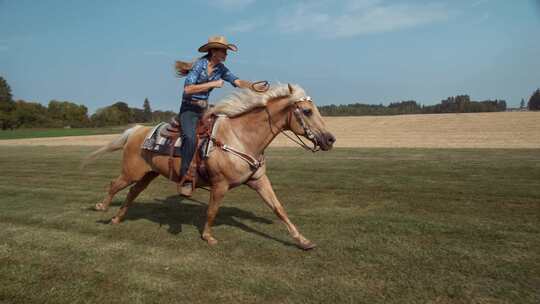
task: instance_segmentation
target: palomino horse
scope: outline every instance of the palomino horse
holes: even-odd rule
[[[284,223],[298,247],[308,250],[316,245],[303,236],[289,219],[282,205],[276,196],[266,173],[264,161],[257,166],[248,160],[261,160],[264,151],[276,136],[284,130],[289,130],[296,134],[308,138],[314,145],[313,150],[320,147],[324,151],[332,149],[335,138],[326,128],[318,109],[299,85],[279,85],[262,94],[245,89],[238,91],[208,111],[205,115],[221,114],[227,117],[222,117],[214,137],[226,146],[214,149],[208,158],[204,160],[208,178],[203,183],[210,186],[210,198],[207,210],[207,217],[201,237],[213,246],[218,241],[213,237],[211,228],[225,194],[229,189],[244,184],[257,191],[264,201]],[[169,176],[168,156],[141,149],[142,144],[147,134],[151,131],[150,127],[136,126],[124,132],[122,136],[91,154],[87,160],[92,160],[102,153],[123,149],[122,174],[111,182],[108,194],[95,208],[102,211],[107,210],[114,195],[121,190],[133,184],[124,202],[111,222],[116,224],[121,222],[134,199],[146,188],[153,179],[160,175]],[[175,158],[174,165],[178,169],[180,159]],[[172,179],[178,181],[179,177],[174,173]]]

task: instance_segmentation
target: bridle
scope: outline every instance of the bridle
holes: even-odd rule
[[[278,133],[274,133],[274,126],[272,123],[272,118],[270,113],[267,107],[264,107],[269,119],[269,124],[272,134],[276,135],[281,133],[294,142],[303,148],[312,152],[316,152],[320,150],[320,145],[312,130],[310,129],[305,120],[305,116],[302,111],[298,103],[306,101],[312,103],[312,99],[308,96],[304,96],[298,100],[293,103],[294,109],[288,113],[287,123],[290,127],[293,114],[297,121],[303,129],[305,136],[313,143],[313,147],[311,147],[304,142],[297,134],[293,132],[297,139],[295,139],[286,133],[282,129]]]

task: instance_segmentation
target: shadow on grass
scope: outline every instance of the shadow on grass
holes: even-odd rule
[[[136,221],[141,219],[145,219],[157,223],[160,227],[167,226],[169,233],[176,235],[182,232],[182,225],[191,225],[196,227],[201,234],[205,224],[207,204],[197,200],[183,198],[177,195],[173,195],[163,199],[155,199],[159,203],[139,202],[135,201],[128,211],[123,221]],[[227,225],[238,228],[246,232],[281,243],[287,246],[296,246],[294,243],[277,238],[255,229],[243,223],[242,220],[249,220],[257,223],[272,224],[274,221],[256,215],[252,212],[233,207],[221,206],[214,222],[213,226]],[[100,220],[98,223],[109,224],[111,220]],[[110,206],[120,206],[120,202],[114,202]]]

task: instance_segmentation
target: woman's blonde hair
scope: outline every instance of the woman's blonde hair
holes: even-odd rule
[[[175,69],[177,77],[181,78],[182,77],[186,76],[192,68],[194,63],[194,61],[191,62],[177,61],[175,63]]]
[[[200,59],[205,58],[210,59],[211,55],[211,53],[213,49],[209,49],[207,53],[203,56],[196,59],[190,62],[180,61],[176,61],[175,64],[175,69],[177,77],[181,78],[186,76],[192,68],[195,62]]]

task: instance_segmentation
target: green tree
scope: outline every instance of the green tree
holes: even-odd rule
[[[15,108],[15,103],[12,98],[11,89],[6,80],[2,77],[0,77],[0,124],[3,130],[5,130],[8,128],[12,128],[14,121],[13,116],[13,112]]]
[[[144,112],[143,120],[144,118],[143,122],[150,122],[152,119],[152,110],[148,98],[145,98],[143,105],[143,114]]]
[[[496,107],[497,111],[506,111],[507,107],[506,101],[504,100],[497,100],[496,103]]]
[[[523,110],[526,108],[526,107],[525,101],[522,97],[520,105],[520,109]]]
[[[119,101],[110,106],[116,109],[119,111],[119,124],[126,124],[132,122],[133,122],[133,114],[127,103]]]
[[[67,101],[61,101],[51,100],[48,105],[48,110],[49,116],[53,122],[54,121],[56,125],[63,127],[69,126],[72,127],[85,127],[89,125],[88,110],[85,105],[78,105],[74,103]]]
[[[529,110],[534,111],[536,111],[540,110],[540,89],[537,89],[532,95],[529,100],[528,105]]]
[[[133,121],[133,115],[132,111],[129,107],[125,102],[117,102],[112,105],[107,107],[98,109],[91,117],[92,124],[99,127],[103,126],[120,125],[124,125],[129,123]]]
[[[145,114],[143,110],[138,108],[131,108],[132,118],[133,121],[131,121],[135,123],[142,122],[147,122]]]
[[[36,127],[43,127],[50,126],[51,122],[48,114],[47,108],[39,103],[35,102],[27,102],[22,100],[18,100],[15,104],[15,109],[13,112],[14,122],[16,127],[25,127],[29,128]]]
[[[172,111],[161,111],[157,110],[152,113],[152,121],[156,121],[158,122],[165,121],[169,121],[171,117],[176,116],[174,115],[178,114]]]

